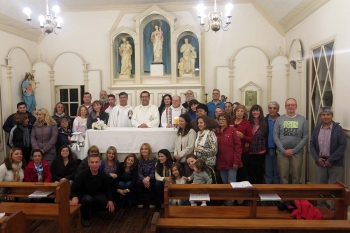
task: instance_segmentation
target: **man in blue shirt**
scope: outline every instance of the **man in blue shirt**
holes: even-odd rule
[[[225,103],[220,100],[220,91],[218,89],[214,89],[212,93],[212,96],[213,100],[207,103],[208,111],[208,117],[210,118],[214,118],[215,112],[216,107],[222,107],[220,108],[225,109]]]
[[[267,138],[267,149],[265,159],[265,183],[268,184],[279,184],[280,182],[280,178],[278,169],[277,158],[276,149],[276,145],[274,141],[273,131],[276,119],[279,117],[278,110],[279,112],[279,105],[277,102],[273,101],[269,103],[268,108],[269,113],[265,118],[269,128]]]

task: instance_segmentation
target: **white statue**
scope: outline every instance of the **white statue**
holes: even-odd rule
[[[151,36],[151,40],[153,44],[154,61],[152,62],[157,62],[162,63],[162,49],[163,39],[164,41],[163,33],[160,26],[156,25],[154,25],[155,30],[152,32]]]
[[[197,55],[195,47],[192,46],[191,55],[191,60],[190,73],[193,74],[195,73],[195,64],[197,56]]]
[[[132,51],[133,53],[132,47],[129,43],[129,42],[125,37],[122,38],[123,42],[119,48],[119,52],[121,57],[121,70],[120,74],[125,75],[131,75],[131,71],[132,67],[131,63],[131,59]]]
[[[178,64],[179,75],[180,77],[184,74],[186,67],[186,60],[184,58],[180,58],[180,62]]]
[[[183,57],[185,60],[186,64],[186,68],[184,73],[186,74],[190,74],[193,72],[190,72],[191,66],[191,57],[192,45],[187,42],[189,42],[188,38],[185,38],[184,41],[185,43],[181,46],[180,51],[182,53]]]

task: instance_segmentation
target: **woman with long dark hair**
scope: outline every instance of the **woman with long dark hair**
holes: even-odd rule
[[[165,182],[169,182],[169,184],[172,180],[171,175],[171,168],[173,164],[173,160],[171,155],[169,151],[166,149],[161,149],[158,153],[158,159],[156,164],[155,173],[155,179],[156,179],[155,183],[155,187],[156,195],[162,205],[164,201],[164,184]]]
[[[169,108],[172,104],[172,97],[170,94],[166,94],[162,96],[161,104],[158,109],[159,113],[160,118],[161,117],[163,112],[166,108]],[[159,125],[160,127],[161,125],[161,121]]]
[[[249,182],[253,184],[262,184],[264,179],[264,165],[266,150],[266,140],[268,132],[268,128],[264,116],[263,111],[260,105],[253,105],[250,110],[249,119],[250,123],[252,127],[253,140],[250,146],[249,154],[248,159],[248,174]]]
[[[77,160],[73,157],[75,157],[71,150],[69,146],[62,146],[59,151],[57,155],[51,166],[52,180],[54,182],[62,182],[66,180],[68,180],[72,185],[78,164]]]

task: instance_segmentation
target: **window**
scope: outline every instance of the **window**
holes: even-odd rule
[[[80,105],[81,101],[81,87],[79,86],[60,86],[56,87],[56,96],[57,102],[62,102],[66,107],[69,116],[74,117],[77,115],[77,110]]]
[[[313,129],[318,122],[319,117],[318,116],[320,108],[324,106],[332,106],[333,100],[333,93],[334,71],[334,41],[325,43],[319,47],[313,49],[311,55],[311,74],[310,83],[311,90],[310,94],[311,102],[310,100],[311,116],[311,129]]]

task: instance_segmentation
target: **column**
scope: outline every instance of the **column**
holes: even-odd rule
[[[55,101],[56,99],[55,92],[56,94],[55,89],[55,82],[54,75],[55,71],[49,71],[50,83],[51,99],[51,106],[55,106]]]
[[[267,66],[267,84],[268,82],[267,89],[267,102],[268,104],[271,100],[271,96],[272,82],[272,70],[273,66]]]
[[[290,79],[289,81],[290,77],[290,64],[288,64],[290,63],[286,64],[286,99],[289,98],[289,91]]]

